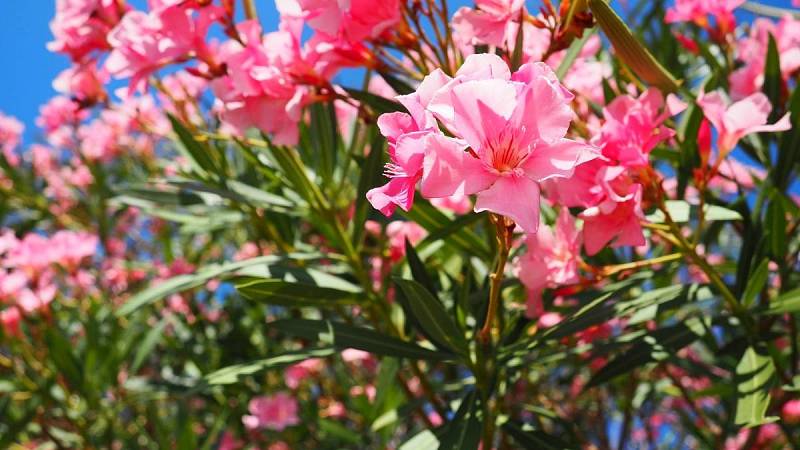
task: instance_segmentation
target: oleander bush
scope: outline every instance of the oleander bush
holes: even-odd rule
[[[800,243],[800,10],[737,0],[628,1],[406,0],[56,0],[48,49],[72,62],[52,83],[57,95],[41,107],[34,134],[14,117],[0,115],[0,448],[103,449],[644,449],[779,449],[800,447],[799,263]]]

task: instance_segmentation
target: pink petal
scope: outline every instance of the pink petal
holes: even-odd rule
[[[535,148],[522,166],[526,176],[536,181],[542,181],[557,177],[571,177],[577,164],[596,158],[598,154],[595,148],[588,144],[568,139],[560,139],[552,144],[542,143]]]
[[[525,127],[528,138],[522,141],[526,143],[536,138],[550,141],[564,137],[574,116],[573,112],[565,98],[557,81],[552,81],[540,76],[532,80],[521,94],[522,98],[514,111],[512,122],[520,127]]]
[[[383,186],[369,190],[366,195],[367,199],[373,207],[388,217],[392,215],[399,205],[404,211],[408,211],[413,203],[416,178],[410,177],[399,177],[390,179],[388,183]]]
[[[456,77],[462,76],[472,80],[483,79],[494,79],[509,80],[511,77],[511,72],[506,62],[497,55],[488,53],[477,54],[469,55],[456,73]]]
[[[504,129],[516,105],[517,92],[513,85],[504,80],[488,80],[470,81],[459,85],[453,88],[452,97],[454,112],[454,126],[459,135],[464,138],[474,150],[479,150],[487,140],[487,138]]]
[[[431,134],[427,140],[421,188],[422,195],[427,198],[435,198],[448,197],[457,193],[469,195],[487,188],[498,177],[486,170],[482,162],[465,152],[466,145],[461,141],[438,134]]]
[[[540,189],[538,183],[526,177],[506,176],[500,178],[488,189],[478,193],[474,212],[488,211],[507,216],[514,220],[524,232],[534,233],[538,230],[539,221]]]

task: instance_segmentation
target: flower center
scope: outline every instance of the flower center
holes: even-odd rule
[[[484,148],[488,150],[485,155],[486,163],[498,172],[503,173],[513,172],[529,155],[529,151],[527,147],[523,148],[519,145],[518,138],[521,130],[516,130],[509,127],[504,129],[493,138],[486,141]]]

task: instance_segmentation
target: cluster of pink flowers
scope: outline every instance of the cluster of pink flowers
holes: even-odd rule
[[[0,320],[7,334],[17,334],[20,320],[23,315],[46,310],[59,291],[61,286],[82,292],[87,292],[92,289],[95,280],[92,274],[84,269],[84,263],[95,254],[98,241],[96,236],[83,232],[59,231],[48,237],[31,232],[19,240],[10,230],[0,231],[0,307]]]
[[[780,57],[780,68],[783,80],[787,81],[800,70],[800,20],[787,14],[777,22],[763,18],[756,19],[747,35],[741,38],[735,45],[737,60],[741,61],[742,66],[734,71],[730,76],[731,95],[737,100],[744,98],[761,91],[763,86],[767,52],[770,35],[775,39]]]
[[[495,55],[470,55],[452,79],[438,69],[425,78],[416,92],[397,98],[410,112],[385,115],[378,120],[382,133],[389,139],[391,164],[387,166],[388,185],[369,191],[368,198],[375,208],[388,215],[398,206],[407,211],[411,207],[417,182],[421,181],[421,194],[427,198],[444,198],[452,196],[477,194],[475,212],[488,211],[509,216],[525,231],[535,232],[539,222],[540,183],[549,179],[570,177],[576,165],[593,157],[593,146],[564,138],[574,113],[568,105],[573,96],[557,81],[554,73],[544,64],[525,64],[513,75],[503,60]],[[438,122],[449,133],[449,137],[438,126]]]

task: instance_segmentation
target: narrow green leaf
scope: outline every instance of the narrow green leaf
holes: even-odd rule
[[[502,425],[503,430],[507,432],[521,448],[530,449],[553,450],[559,450],[563,449],[574,448],[557,437],[548,434],[541,430],[510,421]]]
[[[78,358],[74,351],[74,347],[67,337],[59,329],[52,327],[48,327],[45,336],[49,358],[56,366],[58,370],[74,388],[82,388],[84,379],[84,375]]]
[[[737,384],[737,400],[735,420],[735,424],[751,427],[777,421],[778,417],[767,417],[766,413],[770,400],[769,390],[772,384],[775,368],[772,359],[768,356],[760,353],[752,347],[748,347],[744,353],[736,368]]]
[[[427,349],[416,344],[408,342],[383,334],[371,329],[331,321],[303,319],[285,319],[269,323],[268,327],[273,328],[290,335],[310,340],[325,340],[338,349],[353,348],[378,355],[417,360],[421,359],[435,361],[452,359],[454,355]]]
[[[185,291],[202,285],[214,278],[249,267],[262,265],[266,266],[280,262],[281,258],[274,256],[264,256],[235,262],[208,266],[199,269],[193,274],[180,275],[151,286],[134,295],[121,307],[114,313],[118,316],[125,316],[148,304],[152,303],[174,293]]]
[[[435,286],[424,264],[407,237],[404,242],[407,261],[411,270],[412,278],[423,286],[436,298],[437,294]]]
[[[223,385],[236,383],[240,377],[257,373],[265,370],[274,369],[280,369],[305,360],[313,358],[324,358],[332,355],[336,352],[331,348],[313,348],[287,352],[271,357],[247,363],[244,363],[226,367],[215,371],[207,375],[203,378],[203,382],[208,385]]]
[[[411,311],[427,336],[433,339],[433,343],[465,356],[468,346],[463,333],[448,314],[441,302],[432,296],[425,287],[414,281],[395,278],[395,282],[402,292],[409,304]]]
[[[371,127],[369,132],[373,135],[370,141],[370,150],[361,169],[361,173],[358,184],[355,202],[355,211],[353,219],[353,242],[360,243],[364,232],[364,227],[370,206],[366,198],[367,192],[380,184],[382,177],[382,168],[385,157],[384,145],[386,141],[380,134],[375,127]]]
[[[314,306],[323,308],[358,304],[362,299],[362,293],[317,286],[312,284],[289,282],[281,280],[250,277],[241,277],[234,280],[237,291],[245,298],[252,301],[263,302],[270,304],[292,307]]]
[[[471,390],[462,401],[456,413],[451,421],[446,425],[444,431],[439,435],[440,443],[439,450],[450,450],[477,449],[481,438],[482,422],[479,416],[480,410],[476,390]]]
[[[647,83],[657,87],[666,92],[675,92],[679,90],[679,83],[653,56],[632,33],[623,20],[619,17],[605,0],[588,0],[589,6],[593,13],[595,18],[616,50],[616,54],[623,62],[629,66],[632,72],[640,77]]]
[[[778,118],[783,106],[781,100],[781,87],[783,83],[780,62],[780,56],[776,41],[773,35],[769,32],[769,37],[766,57],[763,90],[764,94],[768,97],[772,105],[772,111],[769,118],[771,122]]]
[[[658,329],[650,332],[634,341],[631,347],[610,361],[595,373],[587,384],[586,388],[598,386],[651,362],[663,360],[667,358],[674,357],[679,350],[687,346],[705,334],[705,328],[698,318],[691,318],[683,323]]]
[[[593,29],[583,31],[583,36],[579,39],[575,39],[570,45],[563,59],[557,68],[555,72],[559,80],[563,80],[582,50],[586,43],[596,32],[597,28],[591,28]],[[572,3],[573,6],[579,2],[576,1]]]
[[[769,307],[764,312],[767,314],[780,314],[800,312],[800,289],[796,289],[785,293],[770,301]]]
[[[437,450],[439,447],[439,439],[429,430],[425,430],[413,436],[413,437],[401,445],[398,450]]]
[[[392,87],[397,94],[401,95],[405,95],[413,93],[417,89],[415,89],[405,81],[402,80],[387,72],[381,72],[379,75]]]
[[[676,223],[682,223],[689,222],[693,217],[697,217],[697,207],[682,200],[667,200],[666,205],[671,217]],[[715,205],[706,204],[704,208],[706,221],[737,221],[742,220],[741,214],[730,209]],[[661,211],[657,211],[647,216],[647,220],[653,223],[664,223],[665,217]]]
[[[208,173],[217,174],[218,170],[209,152],[208,148],[204,148],[192,135],[190,131],[176,118],[172,114],[167,114],[169,120],[172,126],[173,130],[177,136],[180,144],[180,149],[195,168],[199,168]]]
[[[169,322],[168,317],[163,319],[153,328],[148,331],[141,343],[137,348],[136,352],[129,371],[132,374],[136,374],[147,356],[152,352],[155,347],[163,337],[163,330]]]
[[[448,232],[445,244],[450,245],[463,252],[488,260],[492,257],[486,244],[470,229],[453,225],[454,220],[450,219],[443,213],[429,203],[424,201],[416,201],[414,206],[409,212],[399,211],[401,215],[417,223],[431,233],[445,233],[445,229],[452,230],[452,234]]]
[[[377,113],[404,112],[405,110],[401,104],[397,102],[365,91],[349,88],[345,88],[345,91],[353,98],[367,105]]]
[[[778,260],[784,260],[787,250],[787,225],[786,212],[783,206],[783,202],[779,195],[774,195],[768,206],[765,220],[765,224],[768,234],[769,244],[772,255]]]
[[[748,280],[748,282],[741,299],[742,304],[746,307],[751,306],[766,284],[769,273],[769,260],[765,258],[761,262],[751,274]]]

